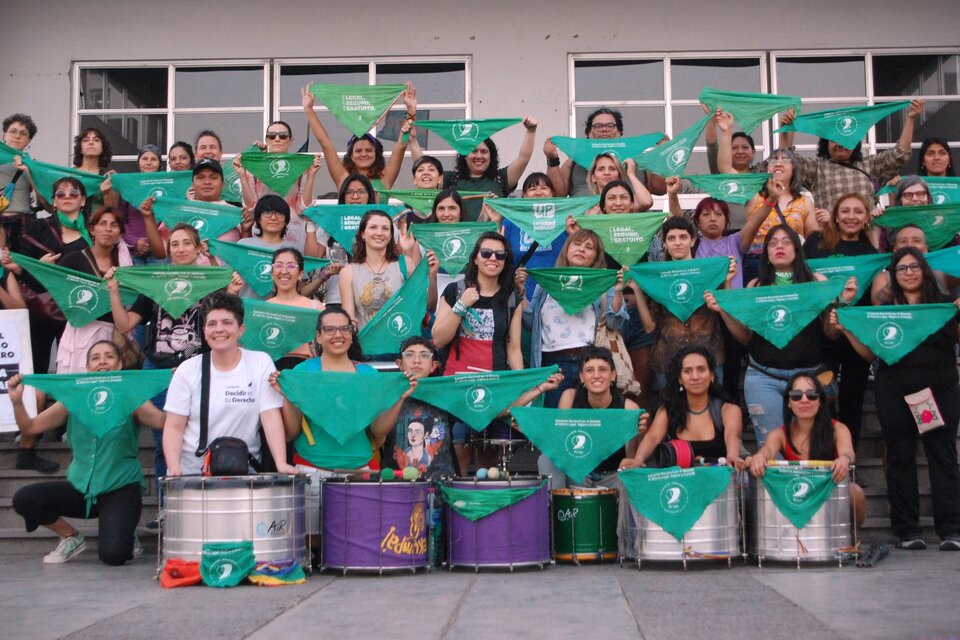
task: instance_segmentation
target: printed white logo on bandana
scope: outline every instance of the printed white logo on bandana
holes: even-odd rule
[[[164,197],[167,195],[165,189],[160,187],[156,187],[150,192],[149,196],[155,199],[158,198]]]
[[[677,302],[682,303],[689,301],[693,294],[693,288],[691,283],[686,280],[678,280],[671,285],[670,291],[670,295],[673,300]]]
[[[685,149],[676,149],[669,157],[667,163],[668,167],[672,170],[676,169],[683,164],[686,158],[686,153],[687,153]]]
[[[290,164],[288,160],[284,159],[276,159],[271,162],[269,166],[270,171],[273,177],[285,177],[289,175],[290,171]]]
[[[489,388],[482,385],[474,385],[467,390],[466,395],[466,399],[468,406],[472,411],[481,412],[488,408],[492,402],[492,394]]]
[[[478,141],[479,133],[479,128],[476,124],[467,122],[458,122],[453,125],[452,134],[457,141],[465,140]]]
[[[583,288],[583,277],[579,275],[571,275],[561,275],[559,278],[559,282],[561,286],[561,290],[568,291],[581,291]]]
[[[934,195],[934,204],[940,205],[945,203],[948,201],[946,195],[942,193],[938,193]]]
[[[788,484],[785,490],[785,496],[790,503],[797,506],[803,505],[809,497],[813,487],[809,480],[802,478],[796,478]]]
[[[198,233],[202,234],[206,226],[206,221],[201,218],[197,217],[197,218],[190,219],[188,223],[196,229]]]
[[[409,335],[412,326],[412,322],[407,314],[402,312],[398,312],[389,317],[387,324],[388,331],[395,337],[403,338]]]
[[[187,299],[192,291],[192,283],[186,280],[181,279],[169,280],[164,286],[164,289],[169,298],[174,299]]]
[[[666,485],[661,489],[659,499],[661,508],[668,513],[674,514],[683,511],[687,506],[689,498],[687,490],[682,484],[676,483],[671,483]]]
[[[771,308],[767,315],[767,322],[770,327],[781,330],[787,327],[790,323],[792,315],[787,307],[781,306]]]
[[[99,299],[96,291],[92,288],[88,286],[78,286],[71,290],[69,297],[69,306],[73,308],[81,308],[89,311],[96,307]]]
[[[852,116],[845,116],[838,119],[836,123],[836,130],[842,135],[848,136],[854,134],[858,125],[857,119]]]
[[[442,244],[442,250],[444,257],[448,258],[465,257],[466,249],[465,245],[462,239],[458,237],[450,237]]]
[[[729,181],[722,184],[721,189],[724,194],[728,196],[739,195],[743,193],[743,188],[740,184],[735,181]]]
[[[107,412],[113,406],[114,400],[112,392],[106,387],[95,387],[88,393],[87,400],[87,406],[90,412],[94,414],[101,415]]]
[[[893,322],[885,322],[878,327],[876,335],[877,339],[881,346],[888,348],[894,348],[901,344],[903,337],[903,331],[901,326]]]
[[[592,448],[592,439],[589,434],[581,430],[569,432],[564,441],[564,448],[569,455],[576,458],[582,458],[589,454]]]
[[[227,188],[228,192],[235,196],[242,196],[242,191],[241,180],[239,176],[237,176],[227,184]]]
[[[271,348],[279,346],[285,340],[285,333],[284,328],[277,324],[265,324],[260,331],[260,339],[262,344]]]
[[[542,219],[555,217],[556,211],[556,205],[552,203],[534,203],[532,206],[534,218]]]
[[[256,276],[259,281],[264,282],[270,281],[272,278],[272,263],[268,261],[262,261],[257,264],[256,269]]]

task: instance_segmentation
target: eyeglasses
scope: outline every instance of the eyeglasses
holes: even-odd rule
[[[500,250],[494,250],[486,248],[482,248],[479,252],[480,257],[484,259],[489,259],[493,257],[498,261],[504,261],[507,255],[506,251]]]
[[[72,189],[68,191],[60,190],[55,192],[54,196],[61,199],[66,198],[77,198],[81,196],[81,192],[76,189]]]
[[[612,131],[617,128],[616,122],[612,123],[593,123],[590,128],[594,131]]]
[[[94,225],[95,228],[115,228],[119,229],[120,227],[119,223],[113,220],[101,220]]]
[[[434,355],[427,351],[409,351],[409,350],[401,353],[402,358],[406,360],[415,361],[429,361],[433,359]]]
[[[290,271],[295,271],[299,269],[299,264],[295,262],[275,262],[272,266],[274,271],[281,271],[285,270]]]
[[[282,218],[286,217],[281,213],[276,211],[266,211],[261,213],[261,217],[278,218]]]
[[[922,190],[913,192],[906,191],[901,194],[901,201],[910,201],[921,200],[925,201],[928,199],[926,191]]]
[[[279,132],[267,132],[264,137],[268,140],[273,140],[277,139],[282,140],[287,140],[291,138],[291,136],[289,133]]]
[[[804,396],[811,401],[815,401],[819,399],[819,392],[813,388],[808,390],[791,390],[788,392],[788,396],[791,401],[800,401]]]
[[[328,325],[322,326],[320,330],[323,335],[331,337],[339,333],[342,335],[351,335],[352,331],[352,325],[337,326],[332,326]]]
[[[897,274],[904,274],[908,272],[913,272],[915,273],[921,271],[921,267],[920,263],[913,263],[909,264],[896,265],[895,269]]]
[[[358,197],[367,193],[366,189],[354,189],[352,190],[347,190],[343,193],[346,196]]]

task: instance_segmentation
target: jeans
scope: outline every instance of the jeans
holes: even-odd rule
[[[564,489],[573,484],[565,473],[561,470],[544,454],[540,454],[537,461],[538,474],[543,477],[550,476],[550,490]],[[609,473],[591,472],[576,486],[604,488],[617,488],[617,472]]]
[[[758,447],[762,447],[768,434],[783,425],[783,398],[790,377],[800,371],[811,371],[811,368],[780,369],[769,367],[762,367],[769,375],[760,371],[751,357],[744,379],[744,393],[749,415],[755,431]]]
[[[549,352],[543,352],[541,366],[545,366],[557,365],[564,377],[558,389],[547,391],[544,395],[543,407],[547,408],[557,408],[561,396],[565,390],[576,388],[579,378],[579,366],[577,357],[560,352],[553,353]]]
[[[167,468],[163,447],[163,431],[151,430],[153,437],[155,448],[154,464],[155,466],[155,477],[156,481],[166,476]],[[163,410],[167,394],[167,390],[165,389],[151,399],[154,405]],[[145,357],[142,370],[152,370],[159,369],[151,358]],[[159,504],[161,509],[163,504]]]

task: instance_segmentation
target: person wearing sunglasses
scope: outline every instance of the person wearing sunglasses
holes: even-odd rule
[[[783,397],[784,425],[768,434],[762,447],[745,461],[753,475],[759,478],[764,475],[767,462],[776,459],[779,454],[785,461],[832,461],[830,466],[834,482],[840,482],[848,477],[851,465],[856,460],[850,431],[845,425],[832,418],[823,386],[815,376],[802,372],[791,376]],[[867,511],[866,499],[862,488],[852,480],[849,484],[851,519],[860,528],[866,519]]]
[[[273,295],[266,302],[277,304],[322,311],[325,307],[322,302],[303,296],[300,290],[304,267],[304,257],[296,248],[289,247],[276,250],[273,255],[272,262],[272,278],[274,285]],[[313,357],[312,343],[304,343],[275,362],[278,370],[289,369],[309,358]]]

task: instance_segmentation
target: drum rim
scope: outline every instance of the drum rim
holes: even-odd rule
[[[223,488],[255,488],[288,486],[300,484],[305,486],[308,482],[307,477],[302,475],[282,474],[252,474],[244,476],[204,476],[200,475],[168,476],[157,479],[159,483],[165,490],[194,489],[199,489],[216,487]]]
[[[550,494],[557,496],[588,496],[619,495],[616,489],[605,487],[569,487],[561,489],[553,489]]]

